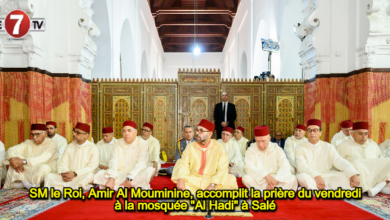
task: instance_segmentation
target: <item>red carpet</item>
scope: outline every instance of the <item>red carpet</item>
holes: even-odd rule
[[[294,200],[276,200],[277,208],[277,212],[252,212],[254,218],[261,219],[347,219],[381,219],[365,211],[343,201],[335,200],[302,200],[296,199]],[[156,219],[171,220],[173,218],[182,220],[193,219],[203,219],[203,217],[170,216],[161,212],[115,212],[113,208],[114,206],[114,200],[86,200],[85,202],[76,200],[71,200],[36,216],[32,219],[54,219],[58,220],[65,219],[107,219],[129,217],[139,219],[158,220]],[[172,188],[175,186],[168,177],[163,177],[159,176],[152,181],[151,186],[154,189],[162,189],[165,187]],[[245,219],[234,217],[215,217],[215,219]],[[240,178],[239,180],[239,186],[243,186]]]
[[[167,168],[171,166],[174,166],[174,163],[164,163],[166,164],[161,164],[161,168]]]

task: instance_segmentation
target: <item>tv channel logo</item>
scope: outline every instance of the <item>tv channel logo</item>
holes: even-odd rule
[[[24,37],[29,31],[33,32],[38,31],[45,31],[46,22],[44,18],[34,18],[30,19],[28,15],[23,11],[18,9],[10,12],[5,18],[6,19],[0,19],[0,31],[6,31],[10,37],[19,39]]]

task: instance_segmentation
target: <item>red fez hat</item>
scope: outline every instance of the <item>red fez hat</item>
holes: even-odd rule
[[[130,126],[134,128],[135,129],[137,129],[137,126],[135,122],[131,121],[126,121],[123,123],[123,127],[128,126]]]
[[[76,128],[88,133],[90,133],[90,126],[88,124],[84,123],[80,123],[78,122],[75,127],[76,130]]]
[[[269,127],[265,125],[266,126],[259,126],[255,127],[254,131],[255,135],[255,137],[257,137],[266,136],[270,134],[269,131]]]
[[[355,122],[357,123],[353,123],[353,130],[358,130],[363,129],[368,130],[368,122]]]
[[[307,121],[307,127],[311,125],[315,125],[320,127],[321,129],[321,121],[317,119],[311,119]]]
[[[342,121],[340,124],[340,127],[343,128],[348,128],[353,127],[353,122],[350,120],[344,120],[346,121]]]
[[[199,126],[203,127],[210,131],[214,132],[215,126],[215,124],[205,119],[202,119],[198,125]]]
[[[55,127],[57,127],[57,126],[56,122],[52,121],[48,121],[47,123],[46,121],[46,126],[51,125]]]
[[[153,125],[149,123],[146,122],[142,125],[145,126],[149,128],[153,131]]]
[[[229,127],[227,127],[227,126],[223,128],[223,131],[229,132],[229,133],[233,134],[233,130],[234,132],[233,128]]]
[[[111,127],[105,127],[107,128],[103,128],[102,131],[103,134],[112,133],[113,133],[113,128]]]
[[[31,130],[37,130],[46,131],[46,125],[44,124],[31,124]]]
[[[298,124],[296,125],[296,129],[306,130],[306,126]]]
[[[243,127],[239,126],[236,128],[241,131],[242,131],[243,134],[245,130]]]

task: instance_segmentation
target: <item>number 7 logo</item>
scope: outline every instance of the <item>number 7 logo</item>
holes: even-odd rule
[[[31,23],[29,16],[23,11],[21,10],[12,10],[6,17],[4,21],[5,29],[10,36],[16,38],[21,38],[23,37],[29,32]]]
[[[13,35],[19,35],[20,26],[22,21],[24,17],[23,15],[18,14],[14,15],[16,14],[12,14],[10,17],[11,20],[18,20],[15,25],[13,31]]]

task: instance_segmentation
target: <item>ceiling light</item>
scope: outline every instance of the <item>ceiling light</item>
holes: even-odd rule
[[[199,46],[197,45],[196,45],[193,51],[193,52],[195,55],[199,55],[201,51],[200,50]]]

